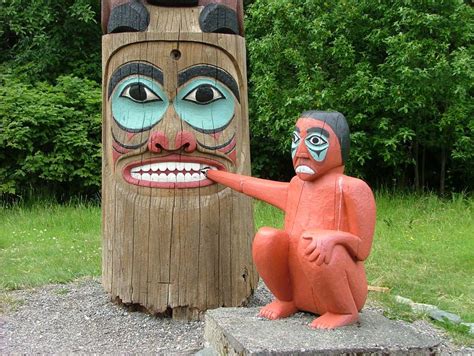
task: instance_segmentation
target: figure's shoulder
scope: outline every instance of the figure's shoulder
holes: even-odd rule
[[[342,186],[343,184],[343,189],[345,192],[349,192],[354,194],[361,193],[368,193],[373,194],[371,189],[368,184],[364,181],[358,178],[345,175],[341,175],[340,177],[341,181]]]

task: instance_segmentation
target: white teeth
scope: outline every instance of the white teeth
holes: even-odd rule
[[[205,164],[186,162],[158,162],[160,163],[155,163],[134,167],[130,171],[132,178],[140,180],[164,183],[166,182],[177,183],[194,182],[201,181],[206,179],[205,175],[199,172],[205,168],[213,170],[217,170],[216,167]]]
[[[168,182],[175,183],[177,181],[176,178],[176,174],[172,173],[171,173],[167,175]]]
[[[295,171],[297,172],[295,173],[302,173],[311,174],[315,174],[315,171],[311,168],[307,166],[303,165],[301,165],[297,167]]]

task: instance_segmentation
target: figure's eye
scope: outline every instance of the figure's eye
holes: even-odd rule
[[[124,89],[120,95],[121,97],[125,97],[130,99],[133,101],[140,103],[144,103],[158,101],[163,101],[160,97],[143,83],[133,83],[124,88]]]
[[[300,141],[300,136],[295,132],[293,132],[292,135],[292,142],[296,144],[297,143]]]
[[[326,141],[323,137],[316,135],[315,135],[308,137],[307,140],[309,143],[315,146],[319,146],[322,145],[327,144],[327,139]]]
[[[201,105],[206,105],[221,99],[224,99],[224,95],[215,87],[209,84],[202,84],[195,88],[183,97],[183,100],[189,101]]]

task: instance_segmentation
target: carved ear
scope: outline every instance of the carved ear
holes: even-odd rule
[[[213,33],[239,34],[239,24],[237,12],[232,9],[224,5],[218,4],[207,4],[201,12],[199,21],[202,32]]]
[[[198,4],[198,0],[147,0],[147,2],[153,5],[164,6],[174,6],[178,7],[185,6],[197,6]]]
[[[116,0],[109,0],[107,1],[103,1],[103,13],[102,20],[107,22],[106,33],[135,32],[142,32],[146,30],[149,24],[149,13],[145,6],[137,0],[133,0],[120,4],[120,2]]]

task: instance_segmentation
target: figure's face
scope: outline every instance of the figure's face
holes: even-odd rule
[[[323,175],[329,170],[338,166],[342,166],[341,149],[338,138],[329,125],[324,122],[310,118],[301,118],[297,121],[295,129],[292,135],[292,146],[291,150],[295,172],[300,179],[307,181],[312,181]]]
[[[204,167],[235,172],[240,145],[238,133],[241,126],[240,86],[238,73],[232,61],[220,49],[200,43],[182,42],[179,46],[180,57],[171,54],[177,46],[171,42],[150,42],[145,44],[132,44],[120,50],[111,58],[107,92],[106,114],[110,123],[111,151],[116,175],[120,175],[124,182],[133,185],[155,188],[186,188],[190,189],[214,185],[200,172]]]

